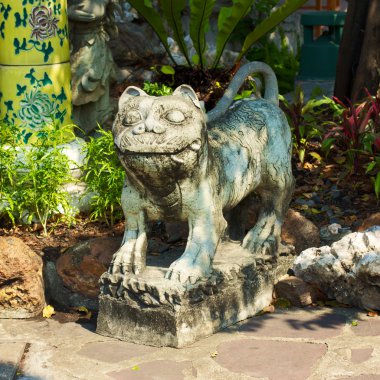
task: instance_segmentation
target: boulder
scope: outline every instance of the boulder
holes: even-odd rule
[[[320,289],[331,299],[336,299],[340,302],[364,308],[380,310],[380,227],[374,227],[362,232],[350,233],[340,240],[334,243],[330,246],[325,246],[318,248],[310,248],[304,251],[296,258],[293,269],[296,276],[302,278],[303,280],[316,286]]]
[[[40,314],[45,305],[44,288],[42,272],[43,263],[41,257],[27,246],[21,239],[10,237],[0,237],[0,318],[30,318]]]
[[[281,238],[286,244],[290,244],[294,246],[296,254],[298,254],[304,250],[310,247],[318,247],[320,244],[320,239],[319,230],[317,226],[298,212],[292,209],[289,209],[286,215],[282,228]]]
[[[361,232],[362,232],[369,228],[378,225],[376,226],[380,226],[380,212],[377,212],[364,219],[361,225],[359,226],[358,231]]]
[[[298,307],[302,307],[310,305],[318,301],[325,300],[326,296],[317,288],[297,277],[287,275],[279,280],[275,286],[275,297],[287,299],[292,305]]]
[[[99,237],[78,244],[68,249],[64,254],[60,256],[56,263],[56,269],[65,286],[74,293],[78,293],[86,297],[97,298],[99,291],[99,286],[98,282],[101,275],[106,272],[111,261],[113,253],[117,251],[121,244],[121,237]]]

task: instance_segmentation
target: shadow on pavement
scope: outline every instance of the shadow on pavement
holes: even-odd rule
[[[26,374],[21,373],[18,372],[18,368],[13,364],[15,363],[6,362],[2,362],[0,359],[0,380],[46,380],[39,377],[34,376],[30,376]]]
[[[312,331],[324,329],[332,330],[333,329],[340,329],[355,319],[359,319],[359,310],[354,308],[344,309],[339,308],[333,309],[321,309],[317,308],[309,309],[304,309],[290,308],[292,309],[278,311],[271,313],[267,313],[260,316],[251,317],[247,320],[241,322],[237,325],[222,331],[228,333],[232,333],[238,329],[239,331],[250,332],[257,332],[265,329],[271,335],[276,333],[270,329],[278,324],[285,327],[290,331]],[[300,310],[304,313],[299,313]]]

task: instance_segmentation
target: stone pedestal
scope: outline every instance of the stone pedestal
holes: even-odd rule
[[[140,276],[130,275],[124,278],[105,273],[101,280],[101,294],[99,300],[99,311],[97,333],[135,343],[157,346],[183,347],[254,315],[270,303],[272,298],[273,285],[280,276],[284,275],[292,263],[294,257],[280,256],[275,263],[269,259],[255,257],[235,243],[223,243],[219,247],[214,260],[214,271],[210,279],[186,287],[164,278],[169,263],[174,259],[175,253],[164,254],[160,257],[148,257],[148,266]]]

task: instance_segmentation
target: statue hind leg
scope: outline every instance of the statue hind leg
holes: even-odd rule
[[[294,185],[294,180],[289,165],[289,169],[282,173],[277,172],[276,177],[269,177],[256,191],[260,198],[260,205],[258,218],[257,222],[253,228],[249,230],[243,241],[242,246],[256,255],[267,255],[276,256],[281,242],[281,227],[291,199]]]

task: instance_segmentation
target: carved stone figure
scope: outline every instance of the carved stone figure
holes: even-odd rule
[[[117,35],[117,29],[114,25],[114,10],[118,4],[118,0],[71,0],[71,4],[68,8],[68,15],[70,23],[70,36],[72,47],[71,57],[73,117],[75,122],[87,133],[95,129],[98,123],[102,123],[111,116],[113,108],[110,102],[109,93],[109,84],[114,76],[114,63],[108,43],[109,39]]]
[[[128,87],[119,99],[119,110],[113,126],[114,140],[119,157],[126,171],[126,181],[122,193],[122,204],[126,220],[126,228],[121,248],[114,255],[108,276],[140,273],[146,266],[147,220],[187,220],[189,224],[189,234],[186,249],[182,256],[172,263],[165,277],[188,286],[211,275],[213,258],[219,242],[224,235],[229,222],[229,235],[234,239],[243,237],[245,211],[255,196],[259,197],[259,216],[256,225],[247,233],[242,241],[242,247],[256,255],[267,254],[276,255],[280,242],[281,225],[290,200],[294,182],[291,170],[291,134],[286,118],[278,106],[278,90],[276,77],[270,67],[260,62],[252,62],[242,67],[236,74],[224,96],[213,110],[205,114],[192,88],[186,85],[179,86],[170,97],[152,97],[136,87]],[[254,73],[262,74],[265,82],[265,98],[232,101],[246,77]]]

